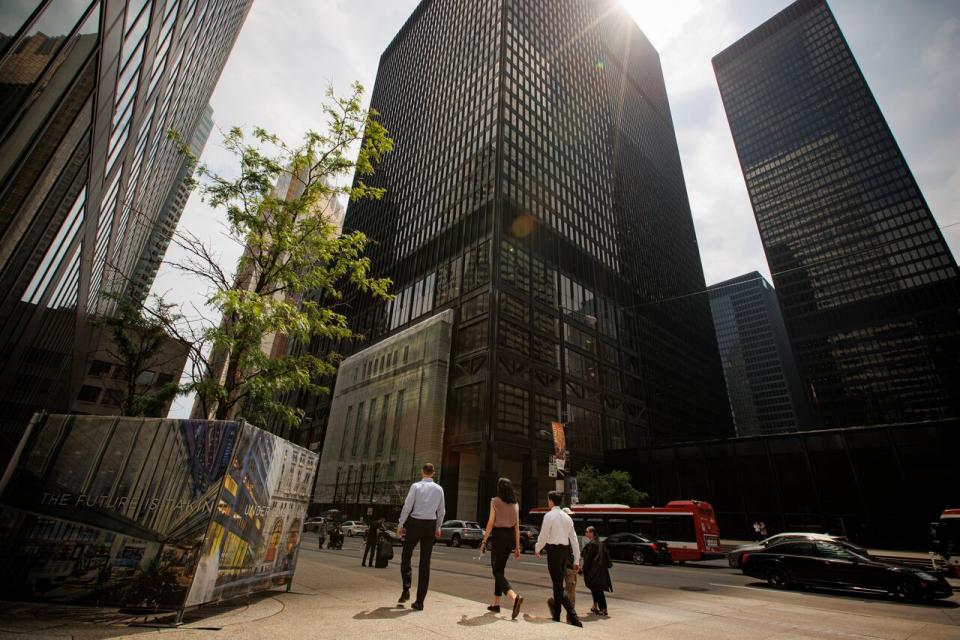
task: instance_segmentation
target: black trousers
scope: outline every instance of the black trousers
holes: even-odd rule
[[[548,568],[552,583],[553,595],[553,599],[557,607],[562,604],[568,616],[575,616],[576,612],[573,605],[570,601],[565,592],[564,575],[564,569],[570,550],[569,545],[547,544],[545,548],[547,552]]]
[[[425,520],[409,517],[405,524],[406,531],[403,546],[400,566],[403,589],[410,589],[412,581],[412,568],[411,561],[414,548],[419,545],[420,549],[417,593],[416,601],[422,604],[427,593],[429,584],[431,556],[435,540],[436,520]]]
[[[597,590],[591,590],[592,596],[594,602],[601,611],[607,609],[607,604],[604,590],[601,589]]]
[[[509,592],[512,588],[505,575],[505,568],[508,560],[515,547],[515,529],[511,527],[494,528],[491,534],[492,545],[491,552],[491,563],[495,584],[494,595],[498,597]]]
[[[376,558],[377,541],[371,541],[367,540],[365,544],[364,554],[362,560],[362,565],[366,565],[368,556],[369,554],[369,562],[370,566],[373,566]]]

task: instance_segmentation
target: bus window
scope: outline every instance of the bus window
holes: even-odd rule
[[[611,535],[628,532],[628,521],[624,518],[610,518],[608,521],[607,535]]]
[[[696,534],[692,517],[683,515],[659,515],[656,520],[656,529],[655,536],[657,540],[690,542],[696,542]]]
[[[575,530],[578,536],[583,536],[586,528],[588,526],[587,521],[583,516],[578,516],[576,515],[571,518],[573,519]]]
[[[649,538],[655,538],[653,519],[648,516],[644,515],[639,517],[631,518],[629,522],[629,532]]]

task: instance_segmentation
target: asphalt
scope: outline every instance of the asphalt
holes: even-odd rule
[[[342,551],[316,550],[314,534],[306,534],[291,593],[271,592],[190,612],[181,628],[130,627],[131,619],[120,612],[25,604],[7,606],[0,614],[0,638],[77,639],[126,638],[162,632],[165,638],[266,638],[270,640],[310,638],[373,638],[384,635],[393,640],[436,638],[478,639],[509,638],[669,638],[759,640],[784,640],[798,638],[913,640],[960,639],[960,596],[932,604],[905,604],[882,597],[811,591],[775,591],[727,566],[724,561],[655,567],[617,563],[613,569],[614,593],[608,596],[610,618],[602,619],[588,615],[589,595],[581,585],[578,591],[578,608],[584,616],[584,629],[550,622],[545,601],[550,594],[545,562],[529,554],[510,560],[506,571],[515,588],[526,597],[522,616],[517,621],[485,611],[493,589],[488,558],[471,549],[435,548],[430,592],[423,613],[395,605],[400,589],[398,556],[387,569],[360,568],[360,541],[348,539]]]

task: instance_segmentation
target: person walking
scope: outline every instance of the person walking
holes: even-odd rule
[[[573,569],[574,561],[574,557],[571,549],[567,556],[567,560],[564,566],[564,591],[573,606],[576,607],[576,593],[577,577],[578,573]],[[573,512],[570,508],[564,506],[563,512],[572,518]],[[578,547],[579,545],[579,537],[578,539]]]
[[[513,600],[511,619],[517,619],[523,600],[522,596],[514,591],[505,575],[505,568],[511,551],[518,560],[520,552],[519,508],[512,483],[508,478],[499,478],[497,486],[497,495],[491,500],[489,517],[481,544],[481,554],[484,553],[492,536],[491,555],[491,563],[495,584],[493,603],[487,609],[496,613],[500,612],[501,596],[505,594]]]
[[[319,549],[322,549],[327,536],[327,524],[326,520],[322,520],[318,527],[318,531]]]
[[[541,557],[542,551],[546,548],[548,568],[552,584],[553,596],[548,602],[553,620],[559,623],[561,606],[566,610],[567,623],[579,627],[583,626],[572,603],[564,592],[564,577],[563,570],[570,552],[574,555],[573,568],[575,572],[579,570],[580,550],[572,519],[561,510],[562,496],[558,491],[550,491],[547,498],[550,509],[544,518],[535,548],[536,557]]]
[[[362,566],[374,567],[379,539],[380,534],[383,527],[383,519],[372,520],[364,536],[365,546],[362,561]],[[366,563],[369,556],[369,565]]]
[[[594,527],[589,525],[584,532],[587,542],[582,551],[582,566],[581,570],[586,586],[591,592],[593,600],[591,612],[603,616],[608,616],[607,605],[605,591],[613,591],[609,570],[612,566],[612,562],[605,546],[598,536]]]
[[[758,542],[761,540],[760,533],[760,524],[757,520],[753,524],[753,528],[755,537],[755,541]]]
[[[426,463],[422,468],[422,480],[411,485],[399,518],[398,535],[404,538],[400,569],[403,589],[398,602],[402,604],[410,599],[410,589],[412,581],[412,570],[411,561],[414,547],[420,546],[417,598],[410,607],[416,610],[423,610],[425,597],[428,591],[430,572],[430,562],[435,539],[440,538],[440,526],[445,515],[444,494],[442,487],[434,481],[435,468],[432,463]]]

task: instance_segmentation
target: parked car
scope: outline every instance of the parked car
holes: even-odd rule
[[[952,589],[943,577],[925,570],[876,559],[860,547],[841,541],[819,540],[790,540],[766,547],[762,552],[745,553],[741,560],[741,567],[744,574],[765,580],[774,588],[785,589],[800,585],[836,589],[885,593],[903,601],[919,601],[951,597]]]
[[[342,530],[346,536],[351,537],[364,535],[369,527],[361,521],[350,521],[346,521],[342,523]]]
[[[768,547],[778,543],[790,540],[812,540],[845,541],[845,537],[823,534],[800,532],[789,532],[785,533],[780,533],[769,537],[756,543],[740,546],[730,551],[727,556],[728,564],[734,568],[740,568],[741,557],[745,553],[750,553],[763,551]]]
[[[398,523],[394,522],[385,522],[384,526],[387,537],[390,539],[393,546],[402,546],[404,538],[397,533]]]
[[[304,522],[303,529],[304,532],[315,532],[319,531],[320,524],[327,520],[322,517],[313,517],[308,519]]]
[[[520,524],[520,532],[521,554],[528,551],[533,552],[535,548],[536,542],[539,535],[539,528],[535,526]]]
[[[624,532],[612,534],[605,539],[605,545],[610,555],[611,559],[629,561],[639,564],[671,564],[672,560],[667,543],[656,541],[637,534]]]
[[[439,541],[445,543],[449,546],[459,547],[465,543],[475,548],[479,547],[483,535],[483,531],[477,522],[458,520],[451,520],[442,523]]]

